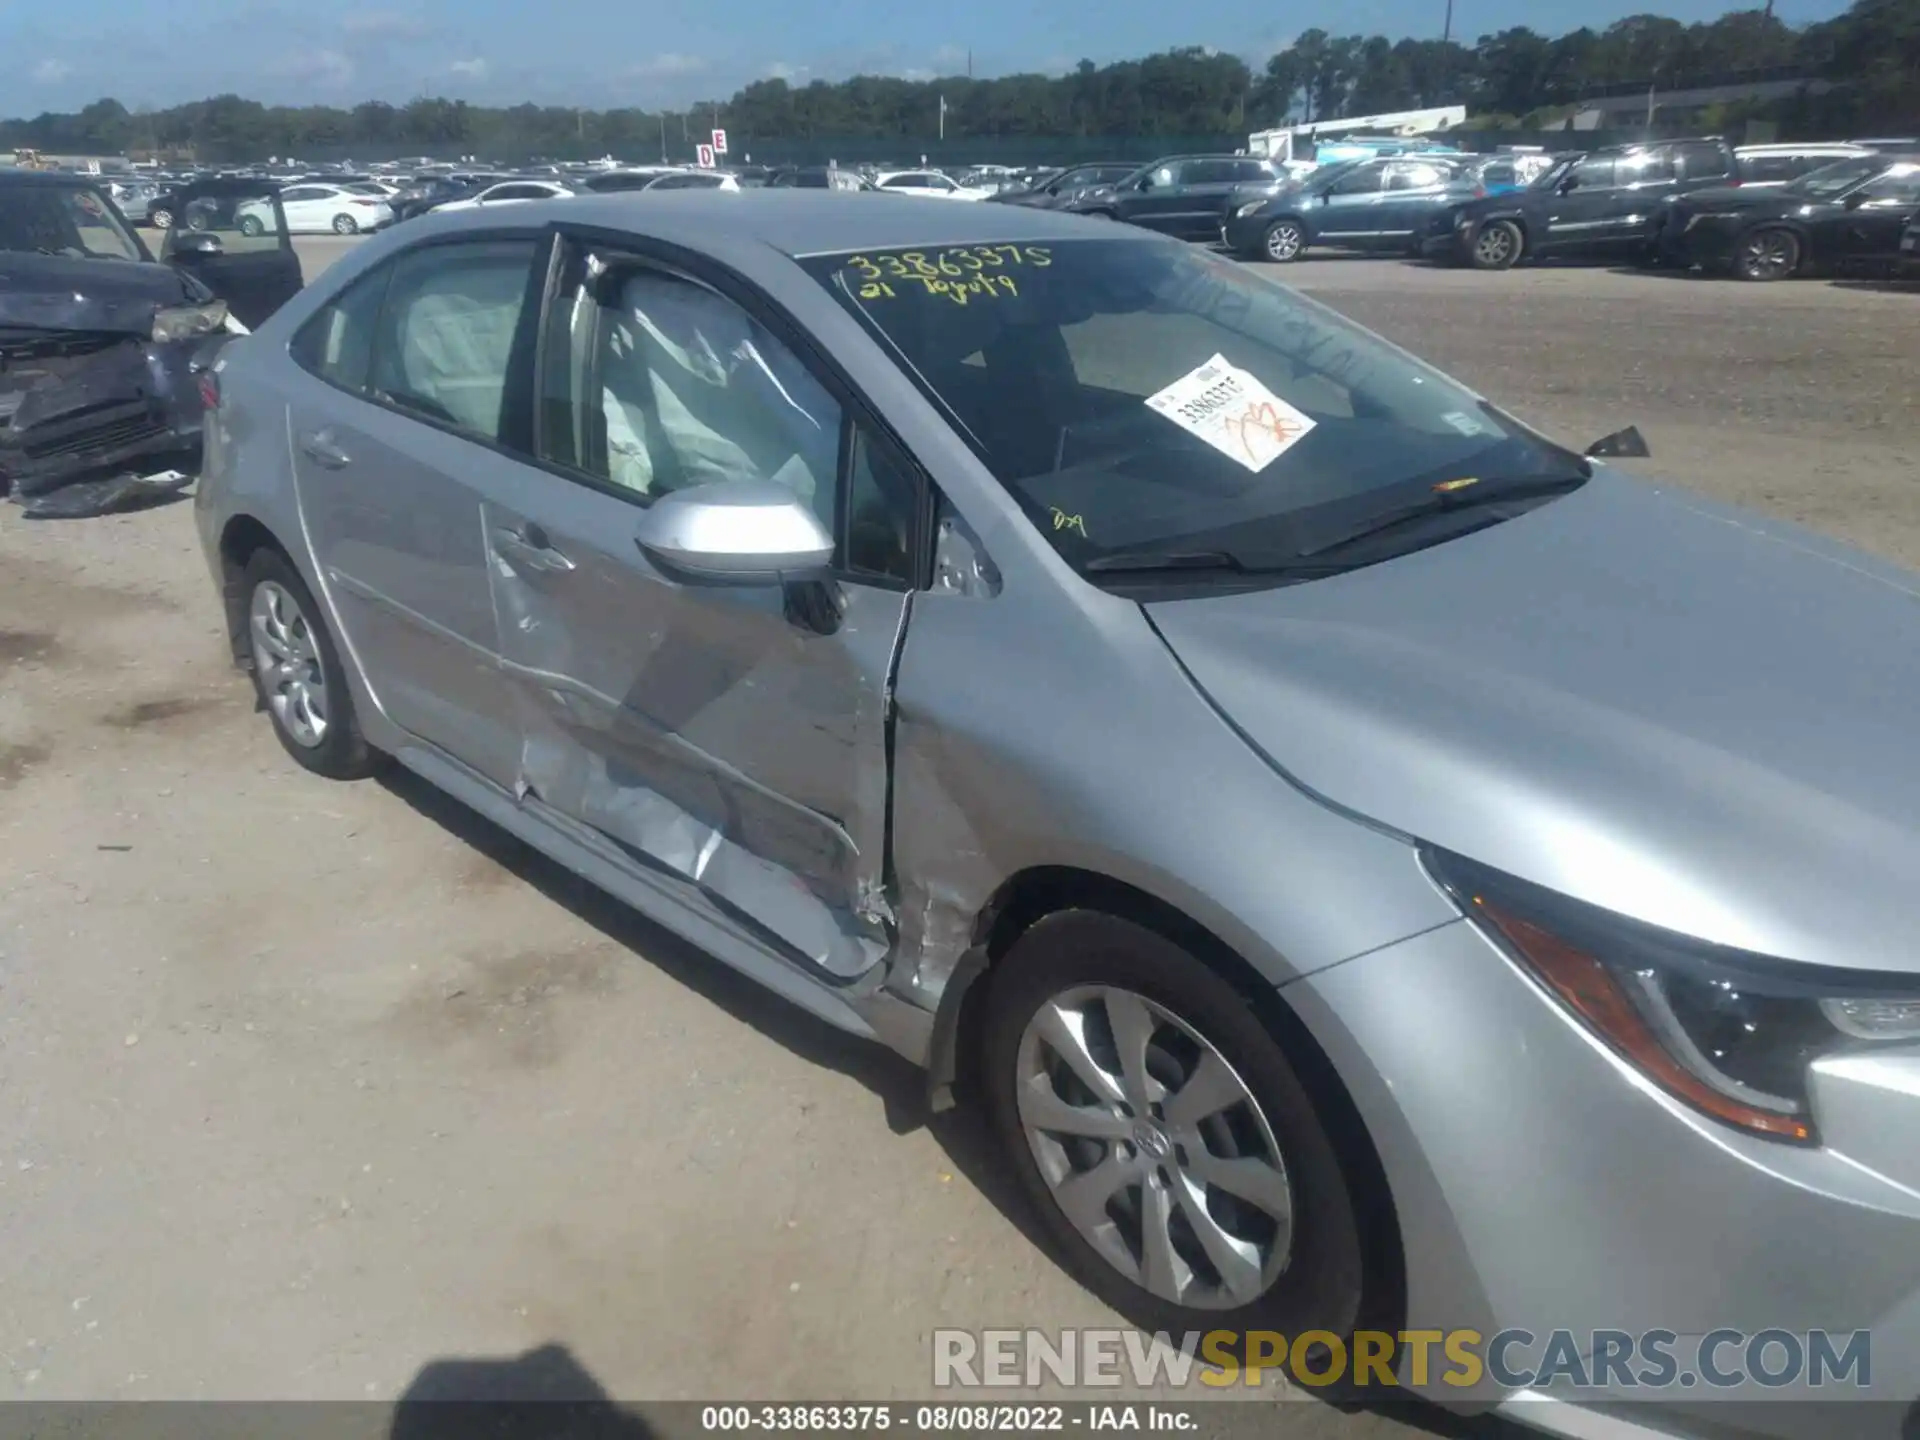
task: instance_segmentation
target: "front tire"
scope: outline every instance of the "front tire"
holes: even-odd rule
[[[1519,260],[1524,249],[1524,235],[1513,221],[1501,220],[1489,223],[1475,236],[1470,252],[1470,260],[1473,268],[1496,271],[1509,269]]]
[[[169,230],[173,223],[173,216],[170,210],[163,208],[155,208],[149,210],[148,223],[154,228],[161,231]]]
[[[1019,938],[995,968],[985,1002],[983,1076],[995,1134],[1070,1273],[1148,1332],[1273,1329],[1291,1336],[1313,1328],[1349,1336],[1361,1318],[1368,1288],[1360,1223],[1344,1169],[1305,1087],[1247,998],[1216,971],[1159,933],[1096,911],[1068,911],[1041,920]]]
[[[353,216],[343,213],[335,217],[332,223],[332,229],[336,234],[346,236],[356,234],[359,228],[357,221]]]
[[[249,237],[257,237],[263,233],[264,226],[261,220],[254,216],[249,215],[241,218],[239,222],[239,228],[241,235]]]
[[[1304,251],[1307,243],[1304,229],[1298,220],[1283,217],[1269,225],[1263,235],[1261,247],[1264,258],[1275,263],[1290,263],[1297,260]]]
[[[290,561],[275,549],[256,549],[243,571],[247,638],[255,688],[284,750],[305,769],[328,778],[353,781],[378,772],[382,757],[368,745],[360,729],[344,670],[315,600]]]
[[[1798,237],[1791,231],[1775,227],[1757,229],[1740,238],[1733,263],[1733,272],[1739,279],[1752,282],[1770,282],[1789,278],[1798,271],[1801,261],[1801,246]]]

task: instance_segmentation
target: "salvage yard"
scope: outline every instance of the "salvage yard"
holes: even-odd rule
[[[732,1398],[749,1375],[762,1398],[925,1397],[934,1327],[1109,1325],[1105,1309],[1048,1260],[966,1116],[922,1123],[917,1074],[734,979],[410,777],[334,786],[286,759],[224,654],[218,608],[186,503],[142,514],[30,525],[0,505],[0,1087],[0,1304],[0,1398],[394,1398],[434,1359],[507,1356],[559,1342],[613,1395]],[[1602,270],[1437,271],[1396,261],[1309,259],[1278,273],[1575,446],[1635,423],[1654,452],[1634,468],[1920,565],[1920,287],[1816,282],[1755,286]],[[1360,1436],[1401,1424],[1304,1404],[1285,1412],[1277,1434]],[[302,240],[308,279],[359,241]]]

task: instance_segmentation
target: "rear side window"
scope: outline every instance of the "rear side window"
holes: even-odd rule
[[[491,441],[497,440],[513,343],[523,307],[538,243],[530,239],[427,246],[410,251],[395,260],[375,334],[369,370],[369,388],[374,399]]]
[[[1197,160],[1186,162],[1181,172],[1181,183],[1191,185],[1233,183],[1237,179],[1235,162],[1229,160]]]
[[[1687,143],[1675,147],[1682,174],[1689,180],[1730,176],[1732,167],[1728,155],[1720,146],[1700,143]]]
[[[387,264],[355,280],[331,302],[302,325],[289,348],[292,359],[303,368],[335,386],[356,393],[363,392],[367,384],[374,333],[393,267]]]

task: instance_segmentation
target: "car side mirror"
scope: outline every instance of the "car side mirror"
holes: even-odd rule
[[[1577,176],[1570,175],[1563,178],[1555,187],[1556,193],[1564,195],[1578,188],[1579,181]]]
[[[170,247],[172,258],[190,262],[200,258],[224,255],[224,244],[216,234],[199,231],[188,231],[180,234]]]
[[[1599,459],[1636,458],[1650,458],[1650,449],[1636,426],[1630,426],[1602,437],[1588,446],[1584,452],[1586,457]]]
[[[1842,203],[1846,210],[1856,210],[1866,205],[1870,198],[1863,190],[1857,190],[1845,196]]]
[[[634,539],[644,553],[670,570],[696,578],[738,584],[769,583],[820,578],[831,562],[835,543],[811,510],[792,490],[771,482],[727,481],[668,493],[655,501],[642,514]]]

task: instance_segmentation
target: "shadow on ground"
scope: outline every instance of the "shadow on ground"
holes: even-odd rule
[[[617,1404],[565,1347],[551,1344],[518,1356],[501,1359],[443,1359],[425,1365],[396,1403],[387,1440],[653,1440],[656,1431],[637,1414]]]

